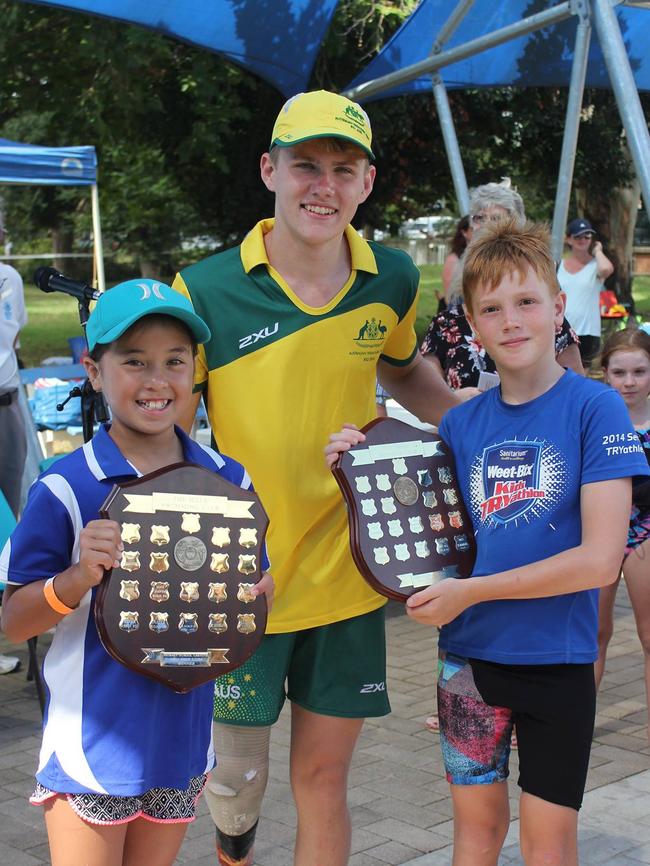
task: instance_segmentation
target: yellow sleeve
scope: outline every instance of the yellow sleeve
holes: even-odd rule
[[[417,350],[417,340],[415,330],[415,323],[419,293],[418,289],[412,302],[405,315],[390,332],[383,349],[381,357],[386,361],[400,366],[410,362],[413,358]]]

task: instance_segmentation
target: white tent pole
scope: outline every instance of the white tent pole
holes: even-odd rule
[[[103,251],[100,216],[98,190],[96,182],[91,188],[92,213],[93,231],[93,239],[95,262],[99,292],[105,291],[105,281]]]
[[[552,228],[552,253],[555,260],[559,261],[562,255],[564,234],[567,221],[575,161],[576,148],[578,139],[581,110],[586,77],[591,31],[590,15],[587,0],[578,0],[578,22],[575,42],[570,85],[567,104],[565,125],[556,194]]]
[[[609,0],[592,0],[594,22],[607,68],[611,84],[626,134],[627,141],[644,197],[646,211],[650,213],[650,136],[617,18]]]
[[[469,206],[469,192],[461,154],[450,106],[446,88],[440,73],[435,73],[432,77],[433,91],[448,162],[450,168],[460,215],[468,214]],[[450,38],[474,3],[474,0],[460,0],[450,16],[441,29],[434,44],[431,54],[435,55],[441,53],[443,44]]]

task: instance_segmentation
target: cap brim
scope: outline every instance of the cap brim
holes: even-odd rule
[[[592,229],[584,229],[571,235],[573,237],[581,237],[585,235],[595,235],[595,231]]]
[[[199,345],[206,342],[211,338],[211,331],[202,319],[192,312],[181,310],[177,306],[161,304],[143,314],[133,315],[124,319],[116,326],[107,332],[92,345],[110,343],[118,339],[134,324],[150,315],[167,315],[183,322],[188,328]]]
[[[315,139],[324,138],[335,138],[346,141],[359,148],[364,151],[371,160],[376,159],[371,149],[353,137],[344,135],[337,131],[321,131],[307,134],[303,136],[286,141],[280,139],[276,139],[271,142],[271,149],[275,146],[282,147],[290,147],[303,142]]]

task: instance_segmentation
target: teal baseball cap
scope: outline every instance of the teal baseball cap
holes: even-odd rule
[[[97,344],[106,344],[117,340],[125,331],[142,318],[149,315],[167,315],[179,319],[187,326],[198,343],[209,341],[211,334],[209,327],[195,312],[190,301],[183,295],[164,283],[148,278],[140,278],[123,282],[102,293],[88,319],[86,327],[86,336],[90,353]]]

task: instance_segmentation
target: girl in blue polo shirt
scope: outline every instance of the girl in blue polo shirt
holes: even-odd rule
[[[211,742],[213,686],[210,682],[183,695],[128,669],[110,656],[99,641],[93,613],[95,592],[106,570],[119,565],[122,549],[119,523],[99,518],[99,509],[116,482],[146,474],[184,460],[207,467],[243,488],[250,488],[250,478],[240,464],[190,440],[175,424],[181,421],[192,397],[195,349],[211,335],[206,323],[195,314],[189,301],[166,285],[146,279],[122,283],[101,296],[87,323],[89,356],[84,363],[93,389],[102,391],[111,409],[112,423],[101,428],[91,441],[58,462],[33,485],[22,519],[0,556],[0,573],[7,583],[2,609],[2,627],[11,641],[19,642],[57,627],[43,667],[48,696],[36,788],[30,802],[43,805],[53,866],[115,866],[167,866],[173,863],[214,758]],[[272,590],[272,579],[266,574],[256,588],[258,593]]]

